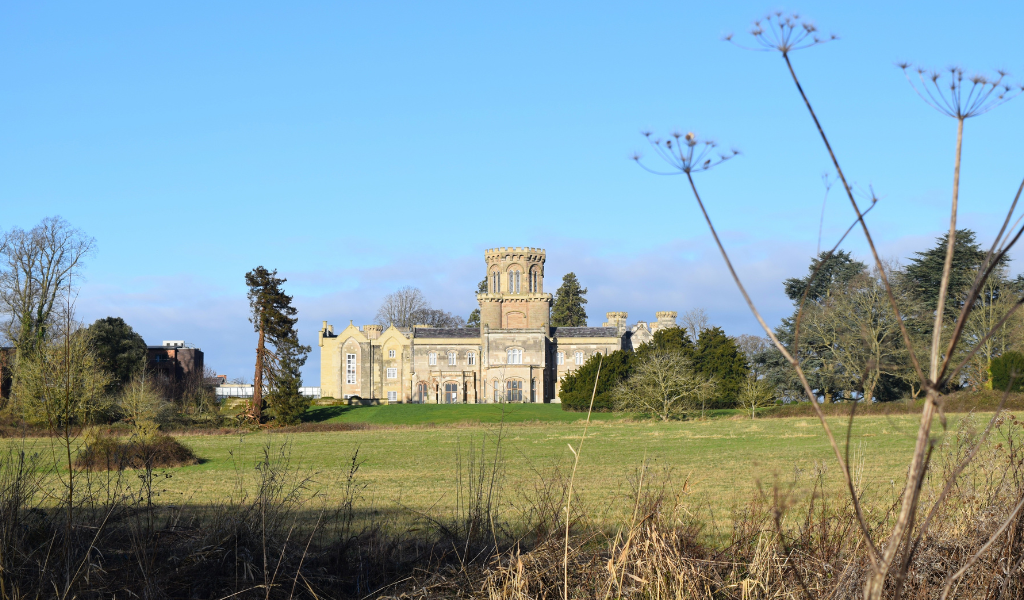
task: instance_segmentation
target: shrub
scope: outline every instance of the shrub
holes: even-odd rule
[[[1013,379],[1011,391],[1019,392],[1024,391],[1024,354],[1012,351],[1005,353],[992,361],[990,366],[992,386],[994,390],[1005,391]]]
[[[192,450],[169,435],[158,434],[150,436],[139,436],[119,437],[104,435],[90,435],[85,447],[78,455],[75,461],[75,466],[93,471],[175,467],[199,464],[199,460]]]
[[[627,350],[620,350],[612,353],[603,359],[593,407],[595,411],[609,412],[615,409],[617,399],[614,394],[615,389],[632,371],[633,353]],[[589,406],[600,359],[600,354],[595,354],[585,363],[563,377],[559,393],[562,409],[570,411],[587,411]]]

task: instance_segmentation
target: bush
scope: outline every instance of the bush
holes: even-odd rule
[[[139,436],[119,437],[103,435],[91,435],[87,441],[85,447],[78,455],[75,461],[75,466],[93,471],[177,467],[199,464],[199,460],[192,450],[169,435],[158,434],[150,436]]]
[[[994,390],[1005,391],[1013,379],[1010,391],[1019,392],[1024,391],[1024,354],[1012,351],[1005,353],[992,361],[990,365],[992,386]]]
[[[613,393],[621,381],[629,376],[632,368],[633,353],[627,350],[620,350],[612,353],[603,359],[593,407],[594,411],[605,412],[613,411],[617,400]],[[594,354],[588,361],[564,377],[561,384],[559,396],[563,410],[572,411],[587,411],[590,405],[591,396],[594,391],[594,383],[600,359],[600,354]]]

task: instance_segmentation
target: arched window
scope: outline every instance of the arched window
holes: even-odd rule
[[[453,382],[446,382],[444,385],[444,402],[452,404],[457,402],[457,393],[458,387],[457,383]]]
[[[428,355],[428,363],[431,367],[436,365],[437,354],[434,352],[430,352]]]
[[[529,289],[530,293],[539,293],[539,285],[538,271],[536,267],[532,267],[529,274]]]
[[[507,364],[522,364],[523,350],[515,348],[511,348],[507,350]]]
[[[449,351],[447,354],[448,364],[449,366],[453,366],[457,364],[457,353],[453,351]]]
[[[496,271],[492,273],[491,282],[491,286],[490,293],[500,293],[500,273]]]
[[[498,403],[502,402],[501,388],[500,383],[496,378],[493,382],[493,399],[492,397],[493,402]]]
[[[424,382],[419,382],[417,385],[416,397],[415,395],[414,401],[421,404],[425,403],[428,393],[427,389],[427,384]]]
[[[574,361],[576,365],[582,365],[584,362],[584,353],[582,352],[575,352],[574,355]]]
[[[521,271],[518,270],[514,271],[515,279],[514,293],[520,293],[520,272]]]
[[[523,398],[523,381],[515,379],[506,380],[506,397],[508,402],[522,402]]]
[[[471,366],[475,365],[476,361],[475,352],[469,351],[471,352],[467,352],[466,359],[467,357],[467,364]]]

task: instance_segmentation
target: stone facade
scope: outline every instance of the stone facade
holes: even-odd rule
[[[557,402],[561,378],[598,352],[606,355],[620,349],[636,346],[630,339],[638,335],[637,343],[646,343],[658,328],[675,325],[675,312],[657,313],[658,321],[650,328],[643,322],[643,331],[626,326],[626,312],[610,312],[603,327],[550,327],[551,294],[543,292],[545,251],[538,248],[495,248],[485,252],[488,291],[477,295],[481,316],[481,327],[449,329],[366,325],[361,328],[351,324],[338,333],[325,320],[320,331],[322,397],[347,398],[354,396],[379,399],[383,402],[452,403],[533,402]]]

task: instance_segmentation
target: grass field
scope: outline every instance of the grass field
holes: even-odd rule
[[[331,407],[317,408],[319,419],[396,425],[348,431],[225,435],[179,435],[204,461],[198,465],[160,471],[160,503],[176,504],[186,501],[217,504],[236,492],[239,478],[251,478],[256,461],[268,446],[277,455],[284,446],[292,465],[313,478],[312,487],[331,499],[340,497],[352,457],[358,449],[361,466],[357,480],[365,485],[364,498],[379,507],[401,506],[421,514],[449,510],[455,503],[459,462],[467,464],[469,449],[482,447],[491,458],[501,432],[505,497],[514,501],[530,493],[544,479],[550,480],[554,470],[572,465],[568,444],[578,445],[583,426],[578,414],[562,412],[558,406],[519,406],[509,409],[502,415],[491,406],[390,406],[331,411]],[[578,492],[595,519],[610,519],[621,515],[629,503],[630,477],[646,458],[658,473],[671,473],[671,488],[690,499],[704,499],[723,518],[753,497],[759,484],[769,486],[775,481],[808,490],[818,469],[825,469],[832,484],[838,484],[838,468],[818,421],[810,418],[744,420],[732,418],[677,422],[631,421],[612,415],[601,415],[592,423],[583,449],[577,481]],[[867,496],[883,502],[900,489],[914,439],[918,419],[911,415],[859,417],[851,433],[854,463],[863,464],[863,481]],[[461,411],[487,422],[504,417],[506,423],[477,422],[432,426],[414,425],[455,419]],[[52,440],[6,440],[7,444],[26,445],[29,452],[45,451]],[[845,419],[830,420],[837,437],[845,436]],[[539,415],[570,420],[566,422],[538,421]]]

